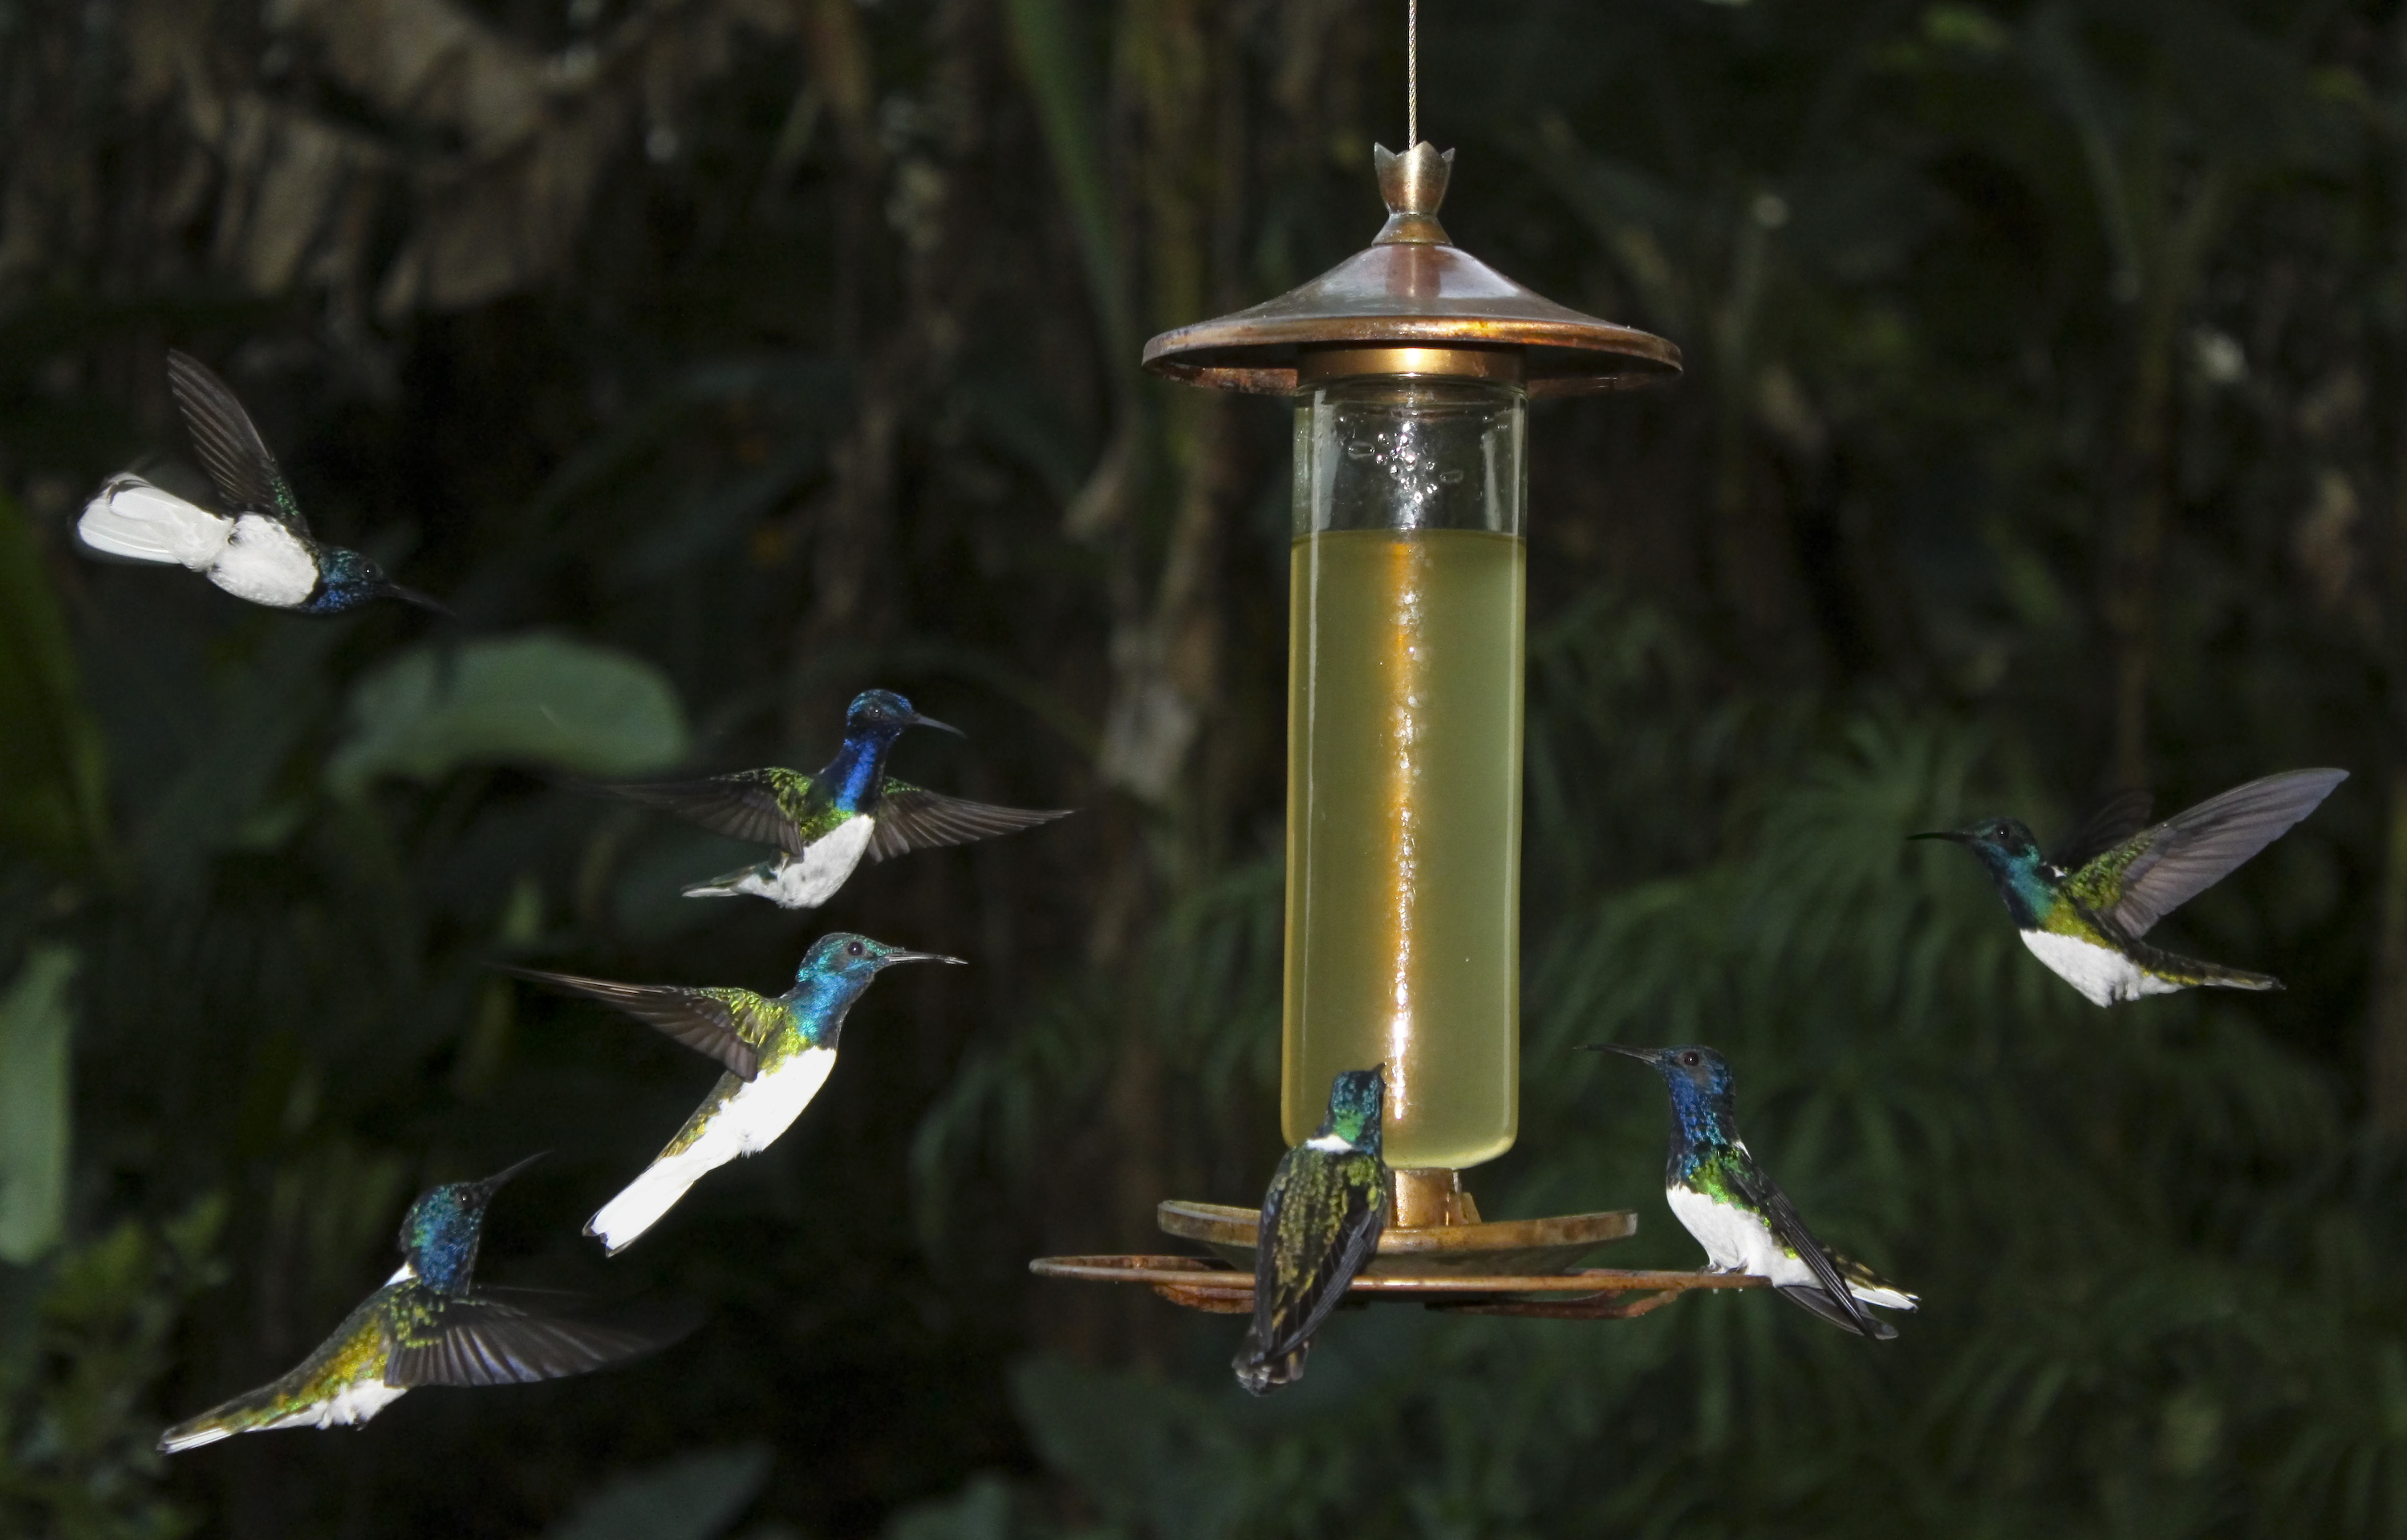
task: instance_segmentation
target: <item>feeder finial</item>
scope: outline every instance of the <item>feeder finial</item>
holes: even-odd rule
[[[1436,216],[1446,191],[1455,151],[1440,151],[1424,140],[1400,155],[1374,144],[1374,167],[1389,218],[1374,240],[1374,245],[1399,244],[1452,245],[1449,237]]]

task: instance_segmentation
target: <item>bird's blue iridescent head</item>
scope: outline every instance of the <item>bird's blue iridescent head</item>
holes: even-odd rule
[[[1326,1117],[1316,1133],[1315,1137],[1338,1137],[1358,1148],[1377,1155],[1381,1150],[1381,1123],[1385,1091],[1384,1068],[1342,1071],[1333,1078]]]
[[[907,962],[933,961],[960,965],[962,960],[943,954],[905,950],[854,934],[838,932],[824,936],[813,944],[798,968],[795,985],[786,997],[795,1008],[805,1038],[815,1047],[834,1048],[847,1010],[883,968]]]
[[[886,756],[904,730],[918,725],[958,734],[960,729],[917,713],[905,698],[888,690],[873,689],[859,694],[847,707],[845,739],[839,753],[819,776],[837,806],[847,812],[870,811],[883,784]]]
[[[542,1157],[539,1153],[520,1162],[489,1179],[440,1185],[420,1195],[405,1217],[397,1242],[420,1280],[442,1293],[463,1293],[471,1281],[487,1207],[497,1189]]]
[[[1969,847],[1988,869],[2017,926],[2027,929],[2041,924],[2056,899],[2047,861],[2031,831],[2017,819],[2002,817],[1984,821],[1964,829],[1916,834],[1908,838],[1946,840]]]
[[[359,552],[337,547],[321,547],[317,556],[319,582],[301,608],[311,614],[339,614],[392,594],[393,586],[375,560]]]
[[[372,558],[347,548],[325,546],[316,550],[319,583],[300,607],[305,613],[325,615],[344,613],[380,599],[396,599],[446,615],[450,613],[446,606],[427,595],[391,581]]]
[[[1647,1063],[1659,1070],[1670,1092],[1674,1141],[1688,1146],[1732,1143],[1736,1138],[1732,1117],[1735,1076],[1719,1052],[1705,1045],[1678,1045],[1657,1049],[1639,1049],[1617,1044],[1587,1044],[1588,1051],[1615,1053]]]

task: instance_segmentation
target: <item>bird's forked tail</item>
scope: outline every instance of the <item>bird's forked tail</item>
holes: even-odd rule
[[[1257,1396],[1265,1395],[1275,1389],[1300,1380],[1311,1344],[1307,1337],[1283,1355],[1265,1355],[1250,1325],[1232,1363],[1237,1378],[1246,1391]]]

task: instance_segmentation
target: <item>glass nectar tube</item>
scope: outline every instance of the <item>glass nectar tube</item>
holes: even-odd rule
[[[1315,389],[1297,407],[1294,445],[1282,1124],[1291,1145],[1313,1135],[1337,1071],[1386,1065],[1385,1157],[1394,1169],[1460,1169],[1502,1154],[1514,1143],[1517,1121],[1519,876],[1526,587],[1524,395],[1518,385],[1481,379],[1383,375],[1335,380]]]

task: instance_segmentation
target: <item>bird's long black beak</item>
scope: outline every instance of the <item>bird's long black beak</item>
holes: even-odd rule
[[[1579,1051],[1589,1052],[1611,1053],[1629,1057],[1652,1065],[1659,1060],[1661,1051],[1636,1048],[1616,1043],[1593,1043],[1579,1046]]]
[[[524,1158],[492,1176],[476,1184],[489,1196],[502,1186],[547,1156],[549,1151],[542,1151]]]
[[[961,737],[966,738],[967,734],[961,729],[939,720],[914,712],[907,725],[933,728]]]
[[[881,958],[879,964],[881,968],[901,963],[922,961],[938,962],[957,966],[966,966],[965,960],[951,955],[919,952],[892,952]]]
[[[1972,842],[1972,836],[1960,831],[1940,830],[1914,833],[1906,837],[1909,841],[1929,840],[1942,840],[1967,845]]]
[[[395,584],[387,584],[386,588],[387,595],[449,619],[457,619],[457,614],[449,605],[420,590]]]

